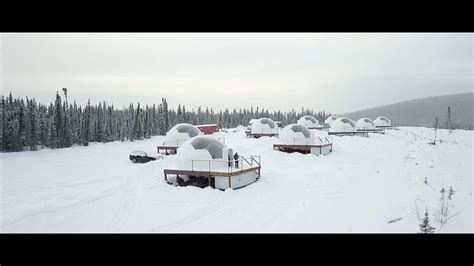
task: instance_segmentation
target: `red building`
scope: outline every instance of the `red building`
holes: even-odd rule
[[[219,126],[216,124],[207,124],[205,125],[197,125],[196,127],[200,129],[205,135],[211,134],[219,131]]]

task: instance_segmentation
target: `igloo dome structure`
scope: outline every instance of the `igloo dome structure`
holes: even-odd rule
[[[303,145],[314,144],[315,142],[314,135],[308,128],[303,125],[297,124],[290,124],[283,128],[279,135],[279,139],[278,143],[284,144],[295,145]]]
[[[306,115],[302,117],[297,121],[297,124],[307,127],[309,129],[318,129],[322,128],[322,127],[319,122],[315,117],[308,115]]]
[[[247,128],[245,132],[248,133],[252,132],[251,131],[251,127],[253,123],[257,120],[259,119],[251,119],[248,124]]]
[[[242,187],[257,181],[260,176],[260,156],[251,156],[247,158],[242,157],[224,144],[211,136],[200,135],[189,139],[178,148],[178,152],[176,156],[176,167],[173,169],[164,169],[164,175],[166,183],[182,186],[186,186],[190,185],[194,186],[203,187],[209,186],[224,190],[228,188],[234,189]]]
[[[185,142],[189,139],[203,134],[196,126],[189,124],[185,123],[181,123],[176,125],[167,132],[166,135],[164,143],[165,146],[172,146],[179,147]]]
[[[332,122],[329,132],[337,132],[335,133],[344,132],[355,132],[357,131],[355,122],[350,119],[345,117],[341,117]]]
[[[264,136],[271,136],[278,135],[279,129],[277,125],[272,119],[268,118],[259,118],[261,119],[251,120],[252,122],[250,126],[250,131],[247,135],[257,137]]]
[[[376,128],[373,121],[367,118],[361,118],[357,121],[356,126],[358,130],[375,130]]]
[[[318,137],[316,138],[313,133],[306,127],[302,125],[298,124],[291,124],[282,129],[279,135],[279,139],[277,143],[273,144],[273,149],[285,152],[298,152],[306,154],[309,153],[317,155],[324,154],[324,155],[329,154],[332,150],[332,141],[330,137],[326,137],[322,138]]]
[[[249,126],[250,126],[256,121],[260,119],[258,119],[251,119],[249,122]]]
[[[373,121],[375,126],[378,127],[390,127],[391,125],[391,121],[387,118],[383,116],[380,116],[378,117]]]
[[[333,116],[331,116],[327,118],[324,123],[324,127],[329,128],[330,128],[332,124],[336,119],[337,121],[337,117]]]
[[[212,163],[212,168],[227,168],[227,163],[223,161],[228,159],[228,149],[226,145],[211,136],[202,136],[204,135],[190,138],[178,148],[178,152],[176,160],[176,165],[178,169],[209,170],[209,161],[216,161]]]

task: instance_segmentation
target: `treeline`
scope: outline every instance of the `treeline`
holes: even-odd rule
[[[47,105],[39,103],[34,99],[28,99],[14,98],[11,93],[6,97],[2,95],[0,109],[1,124],[0,148],[2,152],[33,150],[44,148],[62,148],[74,145],[82,145],[86,146],[91,142],[131,141],[145,139],[157,135],[165,135],[168,130],[177,123],[203,124],[216,123],[223,128],[229,128],[241,125],[247,125],[250,119],[255,118],[268,117],[276,121],[281,121],[283,125],[294,123],[303,115],[309,114],[314,116],[322,122],[330,115],[324,111],[315,112],[308,109],[303,109],[298,112],[294,110],[287,112],[276,111],[272,112],[258,108],[225,110],[217,112],[208,108],[188,111],[184,105],[178,105],[177,110],[169,109],[166,99],[162,98],[160,104],[148,106],[130,104],[127,108],[119,109],[102,101],[97,105],[91,105],[89,100],[86,106],[82,107],[75,102],[69,103],[67,99],[67,89],[63,89],[63,97],[57,92],[54,102]]]

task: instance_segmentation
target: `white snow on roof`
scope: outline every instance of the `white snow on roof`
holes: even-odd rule
[[[341,117],[332,122],[331,127],[329,130],[331,132],[354,132],[356,131],[356,127],[355,122],[350,119],[345,117]]]
[[[251,131],[251,133],[256,134],[277,134],[278,132],[278,126],[269,118],[261,118],[253,121],[250,127]]]
[[[304,126],[308,128],[311,128],[320,127],[320,123],[319,122],[315,117],[308,115],[302,117],[296,122],[299,124]]]
[[[135,156],[147,156],[147,154],[143,151],[134,151],[130,153],[130,155]]]
[[[192,170],[209,170],[209,166],[212,169],[221,168],[225,168],[227,164],[222,161],[228,159],[228,154],[226,145],[225,145],[213,137],[201,135],[201,136],[194,137],[189,139],[179,147],[176,157],[176,165],[178,169]],[[210,165],[209,161],[214,161]]]
[[[283,128],[281,132],[279,133],[279,137],[278,144],[301,145],[314,144],[315,142],[314,136],[310,130],[308,130],[308,128],[303,125],[297,124],[290,124]]]
[[[371,120],[367,118],[361,118],[357,121],[356,126],[359,129],[374,129],[376,128],[372,120]]]
[[[336,120],[337,120],[337,117],[333,116],[328,117],[325,121],[325,124],[328,124],[330,127],[332,123]]]
[[[375,126],[391,126],[391,121],[387,118],[383,116],[380,116],[378,117],[373,121]]]
[[[202,127],[215,126],[219,126],[216,124],[204,124],[202,125],[198,125],[195,127]]]
[[[254,122],[258,120],[259,119],[252,119],[249,121],[249,125],[250,125]]]
[[[176,125],[167,132],[166,135],[164,143],[165,146],[174,146],[178,147],[180,146],[186,141],[190,138],[203,134],[196,126],[186,123],[181,123]]]

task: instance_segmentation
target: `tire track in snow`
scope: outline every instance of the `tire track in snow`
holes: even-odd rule
[[[65,211],[83,206],[87,204],[95,202],[101,199],[109,197],[113,195],[118,191],[114,188],[100,192],[100,194],[77,201],[73,203],[61,206],[51,208],[47,207],[42,208],[37,210],[28,211],[14,218],[4,221],[2,219],[1,224],[2,231],[8,231],[5,228],[34,217],[40,215],[52,213],[56,213]]]
[[[136,206],[138,201],[141,196],[143,189],[143,182],[144,174],[149,167],[154,165],[152,164],[148,165],[141,165],[142,167],[136,176],[128,174],[122,188],[123,193],[126,195],[124,203],[121,206],[115,213],[112,219],[107,228],[107,231],[114,232],[118,232],[122,230],[129,220]]]
[[[181,218],[170,222],[163,225],[155,226],[148,230],[148,231],[153,232],[169,232],[174,229],[190,224],[194,224],[199,220],[203,218],[208,217],[209,214],[215,213],[220,210],[218,209],[216,205],[211,205],[213,206],[206,206],[208,207],[201,208],[188,214]]]
[[[55,184],[49,185],[31,185],[29,189],[28,190],[20,189],[8,190],[8,192],[13,193],[20,193],[18,192],[29,193],[41,192],[44,190],[62,190],[70,188],[75,188],[81,186],[85,186],[114,181],[116,180],[118,176],[114,176],[112,177],[105,178],[99,179],[86,181],[82,182],[72,181],[67,181]]]

